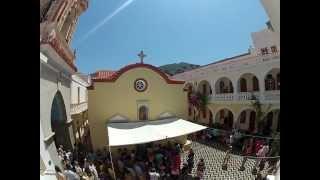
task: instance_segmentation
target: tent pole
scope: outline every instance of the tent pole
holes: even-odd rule
[[[116,180],[116,177],[114,168],[112,156],[110,144],[109,146],[108,144],[109,148],[110,158],[113,171],[114,180]]]

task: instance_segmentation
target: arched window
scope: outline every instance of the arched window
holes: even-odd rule
[[[278,73],[277,76],[277,90],[280,90],[280,73]]]
[[[242,78],[240,80],[240,92],[247,92],[247,84],[246,79]]]
[[[266,90],[275,90],[275,81],[271,74],[268,74],[265,80],[265,84]]]
[[[256,76],[253,76],[252,80],[253,84],[253,91],[259,91],[259,84],[258,80]]]
[[[148,110],[146,106],[141,106],[139,109],[139,120],[148,120]]]

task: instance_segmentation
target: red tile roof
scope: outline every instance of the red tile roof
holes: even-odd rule
[[[124,73],[134,68],[147,68],[152,70],[159,74],[168,84],[184,84],[184,81],[182,81],[171,79],[172,78],[161,71],[156,67],[148,64],[137,63],[135,64],[131,64],[124,67],[117,71],[104,70],[95,72],[96,73],[91,74],[92,81],[95,82],[114,82]]]
[[[103,80],[101,79],[109,80],[113,79],[114,75],[118,72],[117,71],[103,70],[102,71],[98,71],[95,73],[90,76],[92,76],[92,80]]]

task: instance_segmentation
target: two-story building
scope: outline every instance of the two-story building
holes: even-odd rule
[[[199,120],[195,108],[189,105],[188,110],[188,114],[189,120],[197,120],[201,123],[212,125],[214,123],[219,123],[229,128],[238,128],[253,132],[257,132],[256,108],[253,105],[253,96],[258,99],[262,106],[262,111],[269,111],[265,113],[266,123],[264,128],[275,132],[280,131],[280,45],[275,32],[268,28],[252,34],[254,48],[251,47],[248,52],[237,56],[225,59],[182,73],[174,75],[173,78],[186,81],[185,86],[185,90],[190,91],[197,91],[208,96],[209,100],[206,110],[201,111]]]

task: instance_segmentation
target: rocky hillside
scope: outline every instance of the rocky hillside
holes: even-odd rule
[[[169,64],[161,66],[158,68],[160,69],[164,72],[170,75],[174,75],[180,73],[193,69],[200,67],[200,65],[191,64],[183,62],[178,63],[170,64]]]

